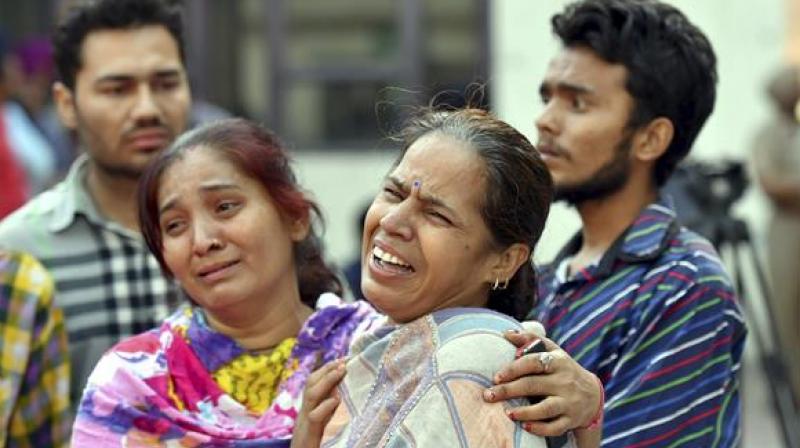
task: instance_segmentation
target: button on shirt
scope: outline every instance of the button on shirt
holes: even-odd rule
[[[101,216],[89,194],[85,184],[88,158],[84,155],[75,161],[66,179],[51,189],[42,193],[0,223],[0,246],[28,252],[37,257],[53,275],[56,285],[56,303],[64,310],[72,369],[70,395],[73,407],[78,403],[88,375],[104,352],[121,339],[154,328],[176,307],[178,300],[178,288],[163,276],[156,260],[149,252],[141,235]]]
[[[648,447],[677,446],[730,447],[738,444],[740,433],[739,371],[746,330],[734,290],[717,254],[708,241],[678,224],[675,213],[668,201],[661,200],[648,206],[597,263],[567,275],[561,262],[576,253],[582,241],[577,234],[551,264],[540,271],[539,303],[530,316],[542,322],[553,339],[586,369],[598,375],[605,385],[606,397],[602,447]]]

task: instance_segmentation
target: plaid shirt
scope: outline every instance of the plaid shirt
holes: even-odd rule
[[[62,311],[53,305],[53,281],[45,269],[33,258],[27,254],[0,252],[0,447],[59,447],[67,445],[71,422],[69,416],[69,364],[67,354],[67,338],[64,328]]]
[[[121,339],[153,328],[160,324],[178,303],[178,293],[176,285],[164,278],[157,262],[147,249],[141,235],[101,216],[94,204],[85,186],[88,159],[84,155],[75,161],[66,179],[51,189],[39,195],[0,223],[0,246],[29,252],[43,263],[55,278],[57,304],[64,310],[69,341],[72,372],[70,395],[73,406],[77,405],[88,376],[103,353]]]
[[[662,201],[648,206],[596,264],[567,276],[564,262],[580,247],[580,233],[567,245],[553,264],[542,270],[539,284],[540,302],[532,315],[544,324],[551,338],[585,368],[597,374],[604,384],[606,392],[603,427],[603,447],[738,447],[740,432],[739,371],[746,329],[731,283],[715,251],[708,241],[679,225],[673,210],[667,202]]]

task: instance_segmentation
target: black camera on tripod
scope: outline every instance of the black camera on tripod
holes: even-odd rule
[[[731,206],[742,197],[749,184],[746,169],[743,162],[735,160],[724,160],[715,162],[695,161],[683,163],[678,167],[663,190],[673,197],[681,223],[709,239],[717,246],[725,239],[740,240],[740,236],[728,233],[738,231],[730,223]]]

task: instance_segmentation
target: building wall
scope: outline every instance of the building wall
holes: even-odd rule
[[[766,0],[755,3],[749,0],[674,0],[674,4],[707,33],[717,52],[720,78],[716,108],[695,145],[693,155],[706,159],[747,157],[757,127],[766,120],[769,111],[762,87],[767,77],[787,56],[784,0]],[[549,17],[566,5],[566,1],[499,0],[492,3],[491,17],[492,73],[490,80],[495,111],[534,140],[536,136],[533,122],[540,109],[538,84],[550,57],[558,51],[558,45],[550,35]],[[360,245],[354,227],[360,208],[375,194],[394,157],[392,151],[377,150],[370,152],[349,152],[297,151],[295,155],[301,180],[318,199],[326,215],[328,224],[325,238],[331,258],[340,263],[356,256]],[[536,256],[539,261],[550,259],[565,240],[578,228],[579,222],[571,210],[559,205],[554,209]],[[761,198],[753,188],[736,209],[759,230],[767,210]]]

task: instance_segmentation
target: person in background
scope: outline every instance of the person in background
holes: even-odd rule
[[[30,37],[15,45],[12,54],[19,77],[13,96],[17,103],[22,107],[30,122],[41,134],[47,141],[53,153],[56,175],[59,181],[68,170],[77,155],[73,135],[59,122],[56,108],[52,102],[51,89],[55,76],[55,70],[53,58],[53,50],[51,42],[46,37]]]
[[[7,130],[7,125],[4,114],[0,114],[0,193],[0,220],[22,206],[28,198],[29,190],[26,177],[9,142]],[[4,103],[8,95],[8,89],[5,66],[6,56],[6,42],[4,33],[0,29],[0,106]]]
[[[304,386],[310,373],[322,363],[342,366],[337,360],[347,354],[351,340],[383,320],[365,301],[347,305],[341,299],[342,287],[333,271],[325,264],[320,241],[314,228],[320,214],[316,205],[299,188],[284,148],[272,133],[246,120],[232,119],[208,124],[182,135],[169,150],[158,157],[143,176],[139,197],[140,225],[148,245],[166,273],[176,278],[188,300],[156,329],[125,339],[109,351],[94,369],[80,404],[72,438],[72,446],[117,447],[122,445],[187,447],[288,446],[292,436]]]
[[[800,125],[798,121],[798,102],[800,98],[800,71],[797,66],[788,66],[774,74],[767,86],[767,93],[774,106],[772,120],[760,130],[752,146],[752,163],[758,180],[772,207],[772,214],[768,229],[768,272],[770,276],[772,293],[770,306],[782,348],[782,354],[786,363],[795,399],[800,399],[800,303]]]
[[[162,275],[158,262],[148,251],[139,231],[135,192],[144,167],[185,130],[190,104],[190,93],[185,70],[180,12],[157,0],[100,0],[80,3],[66,13],[53,38],[54,56],[59,80],[53,84],[53,94],[62,124],[78,133],[84,154],[74,162],[66,178],[0,222],[0,245],[29,252],[42,262],[53,275],[56,285],[56,302],[64,310],[70,345],[72,404],[77,404],[89,373],[105,351],[122,338],[145,331],[159,324],[179,302],[177,287]]]
[[[550,63],[539,87],[544,109],[536,121],[539,149],[554,181],[556,198],[576,207],[583,228],[539,274],[540,300],[528,317],[541,321],[551,338],[547,355],[526,355],[497,373],[497,385],[484,391],[488,401],[524,396],[546,396],[540,403],[514,410],[514,417],[538,434],[553,434],[580,427],[602,427],[603,447],[697,446],[733,447],[740,442],[740,369],[746,329],[734,290],[716,251],[707,240],[679,224],[670,200],[658,191],[686,155],[714,107],[717,76],[715,54],[706,36],[675,7],[654,0],[585,0],[572,3],[551,19],[552,27],[563,46]],[[597,412],[602,401],[595,386],[597,376],[605,387],[604,412]],[[508,335],[516,344],[525,344],[526,335]]]
[[[53,297],[54,288],[51,276],[39,262],[27,254],[0,249],[0,423],[0,447],[67,447],[71,422],[69,410],[69,365],[67,347],[67,338],[61,309],[54,304]]]

